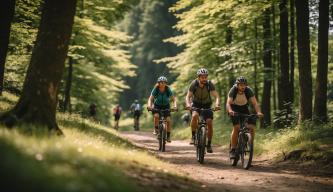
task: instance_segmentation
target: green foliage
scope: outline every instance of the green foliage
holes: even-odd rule
[[[25,73],[30,60],[32,50],[37,34],[38,26],[41,12],[40,9],[41,0],[36,0],[32,1],[26,0],[17,0],[16,3],[14,18],[11,27],[10,41],[5,71],[5,77],[4,81],[5,85],[5,89],[11,90],[17,92],[22,89]]]

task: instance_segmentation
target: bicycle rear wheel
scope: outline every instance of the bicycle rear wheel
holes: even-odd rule
[[[241,157],[242,167],[245,169],[249,169],[251,165],[253,156],[253,147],[252,138],[250,133],[244,133],[246,134],[242,135],[242,142]]]
[[[205,127],[201,127],[199,128],[200,130],[200,137],[198,137],[198,143],[197,147],[198,155],[198,160],[200,164],[203,164],[204,160],[206,144],[206,132]]]

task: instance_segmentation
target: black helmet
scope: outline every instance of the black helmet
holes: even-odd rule
[[[236,84],[241,84],[239,83],[247,84],[247,81],[245,77],[241,76],[236,79]]]

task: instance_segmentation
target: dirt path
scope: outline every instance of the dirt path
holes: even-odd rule
[[[194,179],[202,182],[204,186],[212,191],[286,191],[290,192],[301,191],[328,191],[333,192],[333,180],[332,175],[311,176],[311,175],[304,173],[304,170],[291,169],[286,166],[276,166],[270,165],[267,160],[262,160],[254,159],[253,166],[248,170],[243,170],[239,166],[235,168],[229,165],[228,155],[227,152],[220,147],[216,146],[213,147],[214,153],[210,154],[206,154],[204,164],[200,165],[195,158],[195,151],[193,146],[184,141],[172,141],[172,143],[167,143],[166,152],[158,152],[157,149],[158,144],[156,139],[151,133],[143,132],[121,132],[120,135],[126,138],[136,145],[145,148],[154,153],[163,160],[169,162],[171,165],[182,173]]]

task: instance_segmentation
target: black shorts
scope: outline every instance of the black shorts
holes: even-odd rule
[[[192,110],[198,112],[200,116],[201,115],[202,115],[206,121],[208,119],[213,119],[213,111],[209,110],[205,110],[201,112],[201,114],[200,114],[199,110]],[[192,107],[196,108],[200,108],[207,109],[211,108],[211,104],[203,104],[193,103]]]
[[[241,105],[243,106],[235,105],[231,105],[232,110],[237,113],[250,114],[248,107],[248,105]],[[235,125],[240,124],[240,122],[238,121],[240,121],[239,117],[235,116],[230,116],[231,120],[234,126]],[[249,124],[256,125],[256,119],[250,118],[249,118],[247,122]]]
[[[141,114],[141,112],[137,110],[138,111],[134,111],[134,118],[139,118]]]
[[[120,119],[120,114],[114,114],[114,118],[116,122],[117,121]]]
[[[157,105],[154,105],[154,109],[162,109],[160,110],[170,109],[170,105],[161,106]],[[169,117],[171,116],[170,111],[166,111],[165,113],[164,111],[164,118]],[[152,111],[152,113],[153,115],[160,112],[155,111]]]

